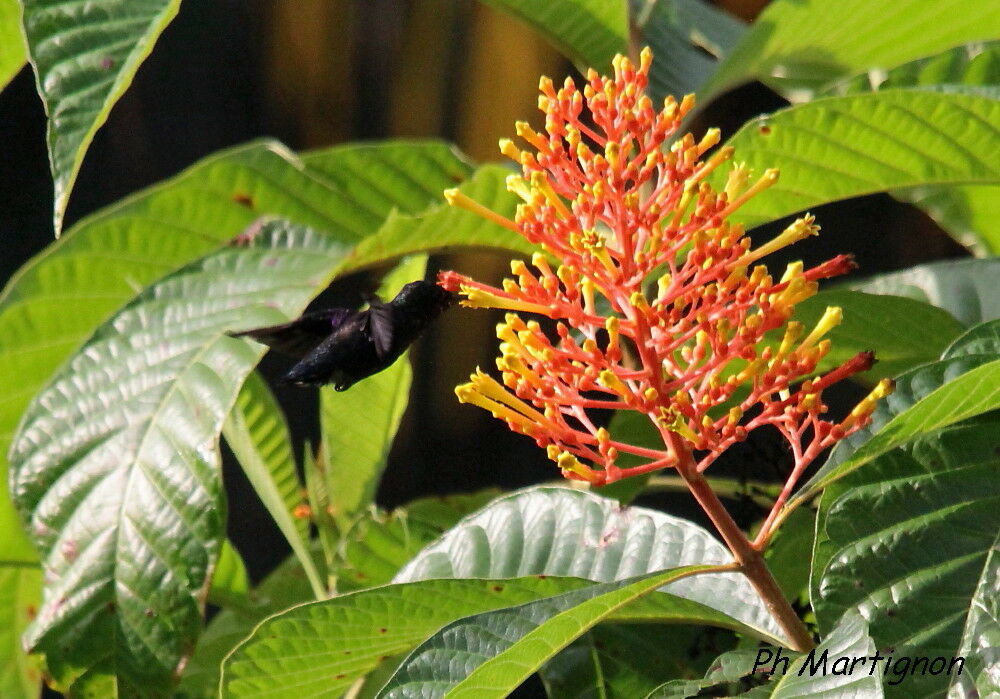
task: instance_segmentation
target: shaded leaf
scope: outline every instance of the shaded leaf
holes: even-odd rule
[[[1000,317],[974,326],[953,341],[942,354],[942,359],[964,356],[1000,356]]]
[[[626,53],[628,48],[628,17],[626,0],[551,0],[541,3],[530,0],[481,0],[486,4],[510,14],[524,21],[549,41],[561,52],[582,66],[591,66],[602,70],[610,65],[612,57],[617,53]]]
[[[11,451],[11,490],[48,571],[43,603],[24,640],[27,646],[46,653],[49,664],[85,670],[106,662],[121,681],[143,688],[166,687],[175,668],[190,649],[201,625],[201,608],[223,535],[223,506],[217,442],[224,418],[260,353],[245,341],[227,337],[223,331],[273,322],[296,313],[325,285],[345,248],[310,230],[276,222],[264,227],[252,248],[227,247],[157,282],[98,330],[29,407]]]
[[[870,382],[936,359],[949,342],[960,334],[963,328],[949,313],[923,302],[887,295],[875,295],[839,289],[832,289],[805,300],[796,307],[794,318],[810,328],[815,325],[829,306],[842,307],[844,317],[843,322],[825,335],[832,341],[832,348],[821,364],[821,370],[837,366],[862,351],[875,350],[878,361],[873,369],[863,374]]]
[[[139,66],[152,51],[153,45],[180,8],[180,0],[145,0],[141,3],[122,0],[94,0],[82,3],[68,3],[61,0],[22,0],[24,11],[23,22],[31,61],[36,73],[37,85],[49,119],[47,134],[55,197],[54,226],[58,238],[71,191],[86,152],[97,130],[104,124],[113,106],[129,86]]]
[[[698,91],[714,72],[722,58],[735,47],[747,29],[741,20],[701,0],[632,0],[633,23],[641,38],[641,43],[648,45],[653,50],[654,60],[650,70],[649,90],[655,101],[661,102],[668,95],[679,96]]]
[[[534,574],[573,576],[604,582],[633,577],[653,570],[700,564],[725,564],[732,559],[727,549],[702,528],[686,520],[640,507],[620,508],[619,503],[586,492],[556,487],[537,487],[502,496],[482,510],[466,518],[411,560],[394,579],[397,583],[431,578],[512,577]],[[712,607],[754,628],[760,637],[784,638],[781,632],[748,582],[739,574],[721,573],[688,578],[673,585],[665,591]]]
[[[867,279],[850,283],[853,288],[867,293],[902,296],[929,303],[945,310],[967,326],[1000,317],[1000,295],[996,294],[996,282],[1000,277],[1000,259],[975,260],[974,259],[940,261],[917,266],[905,270],[878,275]]]

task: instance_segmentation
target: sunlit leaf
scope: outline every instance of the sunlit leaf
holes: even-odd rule
[[[27,53],[21,31],[20,13],[21,9],[19,0],[0,0],[0,92],[25,64]]]

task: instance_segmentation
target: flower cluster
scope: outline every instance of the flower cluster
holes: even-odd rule
[[[476,212],[515,231],[541,248],[528,265],[516,259],[511,265],[513,276],[499,290],[454,272],[441,272],[439,284],[462,295],[465,306],[511,310],[499,326],[501,383],[480,370],[455,390],[460,400],[481,406],[542,446],[567,477],[600,485],[685,462],[702,472],[728,447],[763,425],[775,426],[790,444],[796,468],[787,488],[820,452],[868,422],[876,400],[890,392],[891,384],[883,381],[842,422],[824,420],[823,390],[841,379],[870,368],[875,357],[865,352],[820,377],[816,366],[831,348],[824,335],[841,320],[840,308],[829,308],[813,329],[791,320],[795,305],[816,293],[818,280],[851,270],[850,256],[839,256],[808,270],[796,261],[776,280],[759,259],[819,231],[811,215],[800,218],[774,239],[754,248],[741,226],[726,220],[735,210],[776,181],[778,172],[770,169],[755,180],[745,165],[732,166],[719,192],[707,180],[734,155],[730,147],[717,148],[720,132],[712,129],[698,141],[689,134],[673,139],[695,99],[668,97],[659,111],[645,92],[652,55],[645,49],[638,66],[618,55],[611,78],[589,71],[582,92],[569,78],[558,90],[548,78],[541,79],[539,107],[546,115],[544,134],[518,122],[516,132],[532,149],[522,151],[511,140],[501,140],[500,151],[520,164],[524,175],[508,177],[507,188],[523,200],[512,222],[453,190],[445,193],[451,203]],[[594,409],[630,409],[644,414],[662,434],[664,449],[650,449],[619,441],[592,420]],[[556,320],[554,334],[517,312],[536,314]],[[641,465],[624,468],[615,463],[623,452],[639,457]]]

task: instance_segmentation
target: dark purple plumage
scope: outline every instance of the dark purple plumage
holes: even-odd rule
[[[394,299],[386,304],[376,297],[370,300],[368,309],[358,311],[336,308],[308,313],[289,323],[230,333],[233,337],[250,337],[282,353],[300,360],[284,377],[285,381],[299,385],[322,385],[331,383],[337,391],[344,391],[358,381],[390,366],[419,336],[428,325],[450,306],[455,298],[451,293],[431,282],[415,281],[404,286]]]

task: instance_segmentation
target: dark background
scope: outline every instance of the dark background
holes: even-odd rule
[[[294,149],[318,148],[349,141],[407,136],[438,136],[454,142],[477,161],[497,159],[497,138],[512,135],[515,119],[536,119],[536,85],[540,73],[560,79],[573,68],[526,27],[471,0],[186,0],[89,150],[69,206],[67,228],[82,216],[175,173],[214,151],[261,136],[275,136]],[[456,403],[452,390],[477,366],[493,366],[495,317],[484,311],[453,310],[414,348],[415,388],[377,500],[389,508],[423,495],[468,491],[492,485],[510,488],[557,477],[556,470],[530,440],[510,433],[483,411]],[[5,279],[52,240],[52,194],[44,138],[44,115],[30,71],[24,70],[0,95],[0,236],[7,252],[0,260],[0,278]],[[854,252],[865,274],[910,266],[930,259],[959,256],[965,253],[918,211],[880,194],[816,209],[825,234],[800,244],[785,260],[801,257],[810,265],[841,252]],[[227,460],[231,534],[256,580],[285,556],[288,547],[236,467]],[[704,111],[694,129],[715,124],[731,135],[747,118],[779,108],[784,102],[761,85],[749,85],[722,97]],[[764,437],[745,446],[712,469],[714,474],[777,479],[786,464],[783,448]],[[274,386],[286,409],[298,444],[317,438],[316,393]],[[496,281],[508,267],[505,258],[472,254],[432,260],[440,268],[454,267],[488,281]],[[692,519],[702,519],[686,495],[660,496],[643,500]],[[336,283],[332,297],[356,303],[365,279],[354,277]],[[719,3],[750,19],[763,3],[758,0]],[[262,368],[271,380],[289,366],[282,359],[267,357]],[[733,511],[746,525],[758,514],[749,504],[736,502]],[[847,388],[839,410],[860,392]]]

